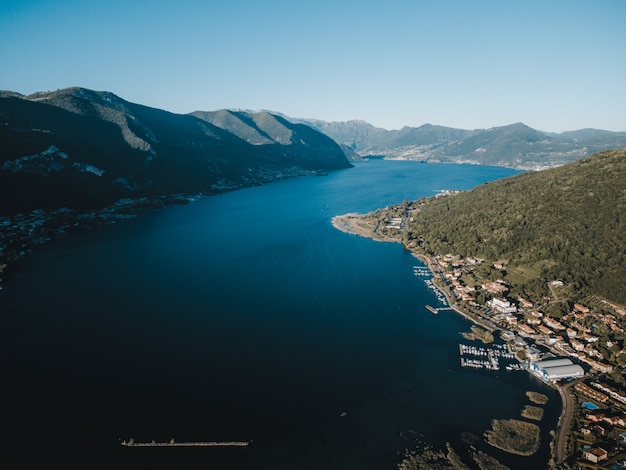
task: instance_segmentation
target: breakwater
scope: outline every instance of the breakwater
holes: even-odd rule
[[[120,445],[128,447],[247,447],[250,443],[250,441],[219,441],[197,442],[176,442],[172,440],[168,442],[135,442],[131,439],[130,441],[122,441]]]

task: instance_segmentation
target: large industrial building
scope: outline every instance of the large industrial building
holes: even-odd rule
[[[584,377],[584,370],[580,365],[574,364],[569,358],[555,358],[530,363],[529,371],[546,381],[554,382],[562,379]]]

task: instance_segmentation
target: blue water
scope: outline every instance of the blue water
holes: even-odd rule
[[[436,297],[412,271],[418,261],[398,244],[377,242],[339,232],[330,225],[332,216],[349,212],[363,212],[432,194],[441,189],[467,189],[516,172],[502,168],[373,161],[323,177],[302,178],[201,199],[189,205],[170,207],[82,235],[70,235],[27,256],[0,296],[0,349],[4,362],[2,402],[12,404],[3,412],[3,458],[29,464],[43,454],[31,452],[32,438],[48,457],[72,463],[140,466],[205,465],[214,468],[362,468],[395,468],[399,453],[418,439],[440,449],[449,440],[463,453],[462,431],[482,436],[493,418],[516,418],[527,401],[525,391],[536,390],[549,395],[542,450],[532,458],[518,458],[495,450],[491,453],[513,468],[542,467],[548,458],[549,430],[555,427],[560,405],[558,394],[522,372],[490,372],[460,369],[458,355],[459,332],[469,330],[469,324],[451,311],[432,316],[423,306],[436,304]],[[119,440],[132,438],[138,441],[253,440],[248,449],[121,449]]]

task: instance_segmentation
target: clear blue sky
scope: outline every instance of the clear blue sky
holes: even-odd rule
[[[179,113],[226,108],[272,109],[296,117],[341,121],[359,119],[390,129],[429,123],[469,129],[499,126],[521,121],[534,128],[556,132],[591,127],[626,132],[626,0],[544,0],[508,1],[391,0],[372,2],[364,0],[176,0],[3,0],[0,4],[0,88],[25,94],[74,86],[111,91],[125,99]]]

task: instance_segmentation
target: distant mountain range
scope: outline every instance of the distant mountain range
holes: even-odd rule
[[[295,119],[295,121],[305,123],[321,131],[339,143],[355,151],[357,157],[379,157],[439,163],[463,163],[500,166],[529,170],[536,170],[559,166],[590,155],[599,151],[626,147],[626,132],[614,132],[592,129],[586,129],[558,134],[542,132],[520,123],[488,129],[464,130],[426,124],[419,127],[404,127],[399,130],[387,130],[375,127],[365,121],[332,122]]]
[[[183,115],[128,102],[111,93],[76,88],[24,95],[9,91],[0,92],[0,216],[38,209],[53,210],[62,207],[83,211],[104,207],[122,199],[177,194],[211,194],[291,177],[350,167],[349,160],[377,157],[435,162],[497,165],[523,169],[539,169],[561,165],[601,150],[626,147],[626,134],[590,129],[553,134],[538,131],[519,123],[486,130],[462,130],[427,124],[416,128],[406,127],[399,130],[384,130],[362,121],[331,122],[293,118],[265,111],[220,110],[211,112],[199,111]]]
[[[187,201],[190,194],[213,194],[297,176],[323,174],[327,171],[351,167],[349,160],[368,158],[408,159],[426,162],[469,163],[531,169],[559,166],[601,150],[626,147],[626,134],[590,129],[553,134],[537,131],[520,123],[486,130],[463,130],[430,125],[396,130],[379,129],[363,121],[335,122],[289,118],[276,112],[223,110],[182,115],[131,103],[113,94],[77,88],[23,95],[0,90],[0,275],[35,246],[70,231],[86,230],[149,207]],[[551,222],[539,246],[549,254],[555,251],[554,243],[563,243],[554,233],[587,233],[594,240],[615,240],[624,230],[622,213],[611,212],[613,206],[623,212],[622,193],[603,194],[607,184],[618,188],[624,172],[623,151],[585,161],[577,166],[527,180],[538,183],[531,187],[520,176],[515,193],[543,194],[543,184],[566,198],[560,200],[552,195],[539,202],[529,197],[527,207],[505,191],[508,183],[493,184],[494,190],[478,204],[474,199],[458,215],[469,214],[472,206],[503,208],[502,199],[520,202],[508,212],[516,216],[508,225],[529,220],[529,227],[539,227],[542,220]],[[610,298],[623,300],[623,294],[615,293],[623,272],[623,243],[617,251],[604,244],[587,255],[577,239],[570,266],[591,267],[597,282],[585,277],[584,282]],[[535,252],[531,245],[512,245],[497,256],[513,258]],[[568,260],[545,274],[581,282],[567,270]],[[571,168],[584,168],[592,174],[579,174],[574,182],[560,177]],[[577,198],[584,198],[588,205],[570,210],[565,221],[558,217]],[[489,228],[475,240],[487,239],[490,232],[509,234],[504,228]],[[544,263],[543,252],[525,262]],[[489,217],[495,220],[510,220],[498,211]],[[445,230],[427,239],[445,241]],[[614,263],[595,263],[595,254]],[[443,221],[433,221],[428,224],[434,231]],[[469,227],[477,226],[478,216],[470,218]],[[442,220],[463,227],[448,215]]]
[[[306,125],[292,122],[266,112],[254,113],[224,111],[181,115],[128,102],[111,93],[76,88],[25,96],[12,92],[0,92],[0,216],[37,209],[50,210],[65,206],[79,211],[103,207],[120,199],[180,193],[190,194],[199,193],[211,194],[299,175],[313,174],[351,166],[341,148],[329,137]]]

